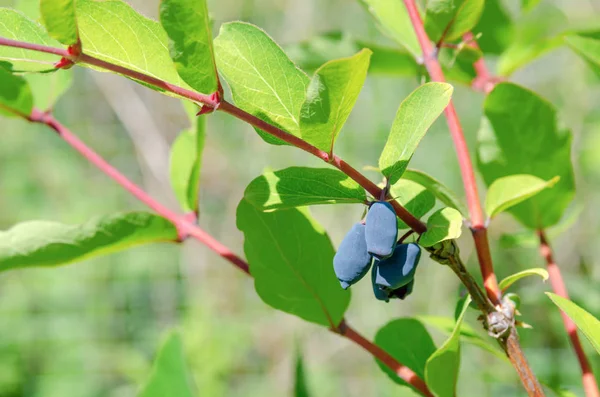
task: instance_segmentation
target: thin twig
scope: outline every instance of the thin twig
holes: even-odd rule
[[[344,321],[343,321],[338,330],[333,330],[333,331],[351,340],[355,343],[362,347],[394,372],[399,377],[411,385],[425,396],[434,397],[425,383],[414,371],[400,363],[384,350],[375,344],[366,339]]]
[[[172,211],[161,204],[148,195],[145,191],[131,181],[103,159],[95,152],[88,147],[50,114],[34,109],[29,117],[29,121],[44,124],[56,131],[58,135],[74,149],[100,170],[119,184],[139,200],[158,214],[172,222],[177,228],[182,239],[187,236],[191,236],[202,243],[225,259],[229,261],[249,275],[249,269],[248,264],[230,250],[184,216],[182,216]]]
[[[54,130],[67,143],[102,172],[111,178],[146,205],[157,213],[173,223],[184,236],[190,236],[202,243],[251,277],[248,263],[219,242],[193,222],[196,214],[191,213],[192,217],[175,213],[156,201],[138,186],[129,180],[86,145],[50,114],[34,109],[28,119],[31,122],[43,124]],[[402,379],[427,396],[432,396],[423,380],[410,369],[393,358],[385,351],[359,334],[342,320],[343,327],[333,331],[352,341],[366,350],[392,370]]]
[[[578,360],[582,373],[582,381],[586,397],[600,397],[600,392],[589,361],[585,354],[578,335],[577,328],[572,319],[561,310],[561,314],[564,325]],[[568,300],[569,297],[566,286],[562,277],[560,269],[554,260],[552,250],[544,230],[540,228],[537,232],[540,241],[539,250],[540,254],[546,262],[550,281],[554,293]]]

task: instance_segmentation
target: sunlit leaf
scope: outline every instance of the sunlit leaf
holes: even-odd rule
[[[543,281],[545,281],[550,277],[546,269],[540,268],[534,268],[532,269],[528,269],[511,275],[507,277],[500,281],[499,286],[500,289],[505,290],[509,288],[513,284],[517,281],[523,278],[536,275],[542,278]]]
[[[546,181],[532,175],[521,174],[503,177],[496,180],[491,184],[487,193],[485,201],[485,211],[490,218],[532,197],[543,190],[551,187],[559,180],[559,176]]]
[[[358,0],[371,14],[376,21],[381,31],[389,37],[404,47],[416,58],[421,56],[421,50],[406,8],[401,0]]]
[[[78,39],[78,32],[75,9],[75,0],[40,0],[40,11],[43,22],[50,36],[64,44],[69,45],[77,43]]]
[[[177,240],[177,230],[171,223],[162,217],[142,212],[134,212],[97,217],[79,225],[66,225],[61,223],[46,221],[31,221],[20,223],[8,230],[0,232],[0,271],[16,268],[21,268],[38,266],[48,267],[61,265],[123,250],[138,245],[157,242],[173,242]]]
[[[462,214],[453,208],[446,207],[437,211],[430,216],[427,222],[427,231],[420,236],[419,244],[425,247],[430,247],[442,241],[459,238],[462,232]]]
[[[140,14],[122,0],[76,0],[76,6],[77,20],[84,52],[89,55],[114,64],[125,67],[185,88],[192,89],[182,79],[177,72],[168,50],[168,36],[159,23]]]
[[[262,211],[297,207],[320,204],[361,203],[366,202],[366,195],[364,189],[348,176],[337,170],[324,168],[291,167],[273,172],[266,172],[251,182],[244,192],[244,196],[247,201]]]
[[[429,128],[447,106],[450,100],[453,90],[451,85],[443,83],[428,83],[421,86],[414,91],[401,103],[396,115],[387,141],[379,159],[379,167],[384,176],[389,179],[391,184],[395,183],[401,177],[421,140]]]
[[[183,80],[197,91],[204,93],[212,93],[218,90],[218,78],[213,53],[212,35],[206,0],[162,0],[160,4],[160,21],[169,38],[169,50],[177,71]]]
[[[300,137],[300,111],[305,99],[306,90],[310,80],[306,74],[295,66],[277,44],[261,29],[253,25],[240,22],[222,24],[219,35],[214,41],[216,60],[219,70],[231,88],[233,98],[237,106],[267,122],[277,126],[294,135]],[[281,140],[259,130],[258,131],[265,141],[274,144],[285,144]]]
[[[12,9],[4,8],[0,8],[0,36],[10,39],[53,47],[62,47],[59,42],[51,38],[41,25],[29,19],[22,13]],[[0,61],[6,61],[13,65],[12,69],[15,71],[34,72],[53,70],[54,64],[61,58],[57,56],[41,52],[22,49],[5,46],[0,46]]]
[[[453,41],[459,39],[464,34],[470,31],[477,23],[483,11],[485,0],[429,0],[427,4],[424,23],[426,31],[430,39],[436,43],[443,38],[446,41]]]
[[[320,67],[312,78],[307,90],[306,99],[302,106],[300,116],[300,126],[302,138],[318,148],[327,152],[332,152],[337,137],[352,110],[364,83],[369,65],[371,51],[366,49],[351,57],[329,61]]]

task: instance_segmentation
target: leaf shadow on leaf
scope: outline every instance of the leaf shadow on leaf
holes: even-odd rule
[[[329,120],[331,114],[330,93],[325,80],[318,75],[315,75],[311,81],[307,90],[305,105],[302,109],[301,119],[306,121],[307,124],[326,124]]]
[[[421,185],[415,182],[408,180],[400,179],[396,184],[392,186],[391,191],[392,196],[400,202],[404,208],[414,216],[419,219],[433,208],[436,200],[434,195],[431,192]],[[398,229],[406,229],[410,227],[406,223],[399,219],[398,222]]]
[[[270,181],[265,174],[258,177],[249,184],[243,196],[255,207],[265,211],[322,204],[351,203],[360,203],[365,200],[364,191],[357,185],[357,192],[349,183],[355,184],[345,174],[333,169],[314,169],[306,167],[291,167],[268,174],[277,178],[276,182]],[[301,177],[306,174],[306,179]]]
[[[290,144],[277,137],[276,137],[269,133],[259,128],[254,127],[255,130],[264,141],[270,144],[277,145],[290,145]],[[255,116],[267,123],[279,129],[289,133],[286,129],[273,120],[267,115],[263,112],[257,110]]]

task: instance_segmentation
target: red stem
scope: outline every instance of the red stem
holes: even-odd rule
[[[376,198],[380,197],[382,190],[375,184],[354,168],[337,156],[335,155],[331,157],[328,153],[317,148],[311,145],[307,142],[278,128],[235,106],[226,101],[222,101],[218,109],[252,125],[286,142],[319,158],[337,168],[355,181]],[[416,218],[396,201],[391,201],[392,204],[399,218],[403,221],[416,232],[420,234],[424,233],[427,229],[425,225],[420,220]]]
[[[433,397],[424,381],[413,371],[400,363],[385,351],[375,344],[367,340],[346,323],[342,323],[339,333],[362,347],[374,356],[385,365],[389,368],[399,377],[421,392],[424,396]]]
[[[138,186],[129,180],[122,174],[108,163],[96,153],[88,147],[50,114],[41,111],[37,109],[33,109],[28,121],[44,124],[56,131],[60,137],[100,170],[119,184],[139,200],[158,214],[172,222],[177,228],[182,237],[189,236],[194,238],[207,246],[225,259],[231,262],[241,270],[249,274],[249,268],[247,263],[207,233],[192,222],[186,217],[177,214],[156,201]]]
[[[83,53],[74,55],[65,50],[6,39],[0,37],[0,45],[29,49],[59,55],[73,62],[81,62],[118,73],[160,88],[204,105],[211,109],[220,109],[258,128],[331,164],[349,176],[375,197],[379,197],[381,189],[358,171],[336,156],[331,156],[326,152],[311,145],[307,142],[244,111],[225,101],[221,101],[218,95],[205,95],[168,83],[164,81],[127,68],[98,59]],[[419,234],[426,232],[426,225],[412,215],[396,201],[391,202],[399,218]]]
[[[565,328],[577,357],[582,373],[582,381],[586,397],[600,397],[600,392],[589,362],[586,356],[580,341],[575,323],[561,309],[561,314]],[[560,269],[554,260],[552,250],[543,229],[537,231],[540,243],[539,251],[541,256],[545,259],[551,285],[554,293],[566,299],[570,299],[567,290],[561,274]]]
[[[88,147],[50,114],[34,108],[28,119],[29,121],[44,124],[56,131],[61,138],[101,171],[114,180],[142,202],[157,213],[173,223],[184,237],[189,235],[202,243],[222,257],[230,262],[251,277],[248,263],[234,253],[194,223],[195,214],[180,216],[156,201],[138,186],[129,180],[96,153]],[[367,340],[350,327],[345,325],[343,335],[369,352],[402,378],[426,396],[432,396],[424,382],[412,370],[400,363],[375,344]],[[339,330],[335,332],[342,334]]]
[[[0,46],[4,46],[24,49],[31,50],[38,52],[42,52],[56,55],[67,58],[72,55],[66,49],[51,47],[46,46],[37,44],[24,42],[8,39],[9,38],[0,37]]]
[[[473,233],[478,254],[480,268],[483,278],[487,282],[486,290],[491,301],[496,305],[501,304],[501,293],[494,272],[488,242],[484,217],[480,202],[474,170],[462,128],[452,100],[444,111],[456,151],[463,181],[470,217],[471,226]],[[405,5],[423,53],[423,61],[432,80],[439,82],[445,82],[445,78],[440,64],[437,58],[435,49],[428,37],[421,18],[414,0],[404,0]]]
[[[476,77],[471,84],[472,88],[477,91],[481,91],[487,94],[492,91],[495,85],[499,79],[493,76],[489,71],[485,63],[484,57],[483,56],[473,63],[473,66],[476,73]],[[479,46],[475,40],[473,35],[470,31],[463,36],[463,39],[467,42],[469,46],[475,49],[479,49]]]

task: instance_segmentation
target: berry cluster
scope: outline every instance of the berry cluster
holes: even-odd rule
[[[414,283],[414,274],[420,258],[420,247],[416,243],[402,244],[397,244],[398,232],[397,218],[394,209],[387,201],[377,201],[372,204],[367,214],[365,222],[356,223],[344,238],[334,258],[334,270],[342,288],[346,289],[363,278],[372,266],[372,283],[375,296],[378,300],[387,301],[394,298],[405,299],[412,291]]]

